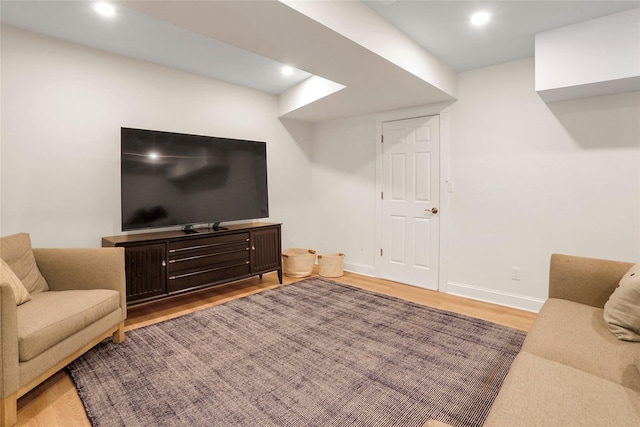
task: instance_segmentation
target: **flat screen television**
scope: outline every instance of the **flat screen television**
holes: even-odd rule
[[[121,132],[121,206],[123,231],[176,226],[182,226],[185,232],[193,232],[196,224],[208,224],[217,229],[220,222],[264,218],[269,216],[268,200],[266,142],[193,135],[122,127]]]

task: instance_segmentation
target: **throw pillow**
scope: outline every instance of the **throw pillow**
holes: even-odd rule
[[[620,281],[619,285],[610,297],[604,307],[604,319],[609,329],[618,339],[628,341],[640,341],[640,263],[633,266],[623,277]]]
[[[16,305],[19,305],[30,300],[31,296],[20,280],[15,274],[4,260],[0,258],[0,283],[8,283],[11,287],[13,291],[16,301]]]
[[[20,233],[10,236],[0,238],[0,257],[5,260],[11,269],[22,282],[27,290],[31,294],[49,290],[49,286],[37,267],[31,246],[30,234],[26,233]]]

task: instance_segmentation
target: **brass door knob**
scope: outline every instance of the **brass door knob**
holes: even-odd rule
[[[433,214],[437,214],[438,212],[438,208],[434,207],[433,208],[429,210],[430,209],[425,209],[425,212],[429,212]]]

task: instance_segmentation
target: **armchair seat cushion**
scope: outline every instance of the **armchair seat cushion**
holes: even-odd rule
[[[19,361],[24,362],[32,359],[54,345],[60,342],[98,320],[120,308],[120,295],[118,291],[103,289],[87,290],[49,291],[32,294],[32,300],[17,307],[18,345]]]

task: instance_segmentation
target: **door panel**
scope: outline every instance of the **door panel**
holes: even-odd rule
[[[406,228],[405,224],[407,218],[399,216],[391,216],[390,221],[390,241],[391,245],[390,250],[390,262],[396,264],[405,265],[406,263],[405,245],[406,239],[405,232]]]
[[[406,200],[406,155],[401,153],[402,154],[392,154],[391,161],[391,198],[394,200]]]
[[[431,153],[415,153],[415,161],[414,168],[416,176],[415,184],[415,200],[421,202],[429,202],[431,199],[431,182],[430,177]]]
[[[415,261],[416,267],[428,269],[431,268],[431,259],[432,257],[430,252],[431,240],[431,235],[430,230],[432,225],[430,219],[418,218],[415,221],[415,225],[416,235],[421,237],[415,239],[414,247]]]

